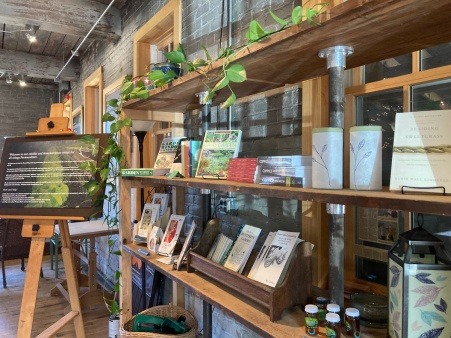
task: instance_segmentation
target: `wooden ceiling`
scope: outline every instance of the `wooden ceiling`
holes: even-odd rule
[[[0,0],[0,82],[4,82],[10,73],[15,86],[23,76],[29,86],[40,87],[56,87],[55,77],[60,71],[89,31],[110,3],[111,0],[38,0],[27,1],[21,0]],[[121,36],[121,21],[120,10],[125,4],[127,0],[115,0],[112,6],[101,19],[88,38],[79,48],[80,56],[95,39],[106,39],[114,42]],[[74,56],[60,76],[61,81],[71,81],[79,78],[79,58]],[[30,28],[36,29],[37,42],[31,43],[27,37]]]

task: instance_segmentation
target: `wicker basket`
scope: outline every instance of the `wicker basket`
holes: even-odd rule
[[[151,315],[165,317],[169,317],[177,320],[180,316],[184,316],[186,319],[185,323],[191,328],[188,332],[181,334],[165,334],[145,332],[132,332],[135,316],[128,321],[122,325],[120,332],[122,337],[134,337],[132,338],[146,337],[165,338],[170,337],[191,338],[195,338],[197,334],[197,321],[195,317],[187,310],[179,306],[165,305],[157,306],[145,310],[140,313],[141,314]]]

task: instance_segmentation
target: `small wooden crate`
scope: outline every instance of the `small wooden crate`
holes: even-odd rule
[[[296,305],[305,305],[310,295],[311,281],[311,264],[312,244],[308,242],[303,242],[298,245],[293,255],[284,280],[281,285],[274,288],[258,282],[246,277],[256,257],[256,251],[252,254],[247,263],[243,275],[228,269],[206,258],[216,235],[220,233],[219,224],[216,225],[206,228],[204,233],[198,245],[189,252],[188,259],[188,272],[192,272],[196,270],[206,275],[246,297],[268,309],[270,321],[276,321],[281,319],[282,312],[286,309]]]

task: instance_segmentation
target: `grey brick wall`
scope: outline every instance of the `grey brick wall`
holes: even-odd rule
[[[38,126],[38,122],[39,118],[49,116],[51,103],[57,102],[57,89],[53,90],[34,88],[23,88],[13,85],[0,84],[0,150],[3,149],[4,141],[4,137],[9,136],[25,136],[25,132],[35,131]]]

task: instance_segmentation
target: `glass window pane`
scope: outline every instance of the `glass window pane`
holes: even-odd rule
[[[411,103],[412,111],[421,111],[436,110],[451,109],[451,80],[447,79],[449,80],[444,80],[430,83],[413,86],[412,87]]]
[[[420,58],[421,62],[420,64],[421,70],[426,70],[443,66],[451,64],[451,43],[444,44],[428,48],[420,51]]]
[[[367,83],[378,81],[383,79],[396,77],[401,75],[410,74],[412,71],[412,54],[410,53],[408,54],[384,60],[377,62],[364,66],[364,82]]]
[[[363,95],[356,98],[356,107],[357,125],[377,125],[382,126],[382,167],[383,165],[382,181],[384,186],[389,186],[392,153],[394,130],[395,117],[396,113],[403,111],[403,93],[401,88],[382,92],[374,94]]]

